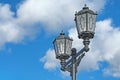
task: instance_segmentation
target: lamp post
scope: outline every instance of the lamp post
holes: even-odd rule
[[[61,69],[62,71],[66,71],[70,72],[70,74],[72,78],[72,80],[76,80],[77,67],[78,67],[80,63],[82,58],[85,56],[85,52],[88,52],[89,50],[89,46],[90,40],[88,39],[92,39],[94,36],[95,30],[96,16],[97,14],[91,10],[85,5],[82,10],[79,10],[81,11],[75,13],[75,21],[78,34],[78,37],[79,39],[83,39],[84,48],[82,48],[77,54],[76,48],[72,48],[72,42],[73,40],[67,36],[66,36],[64,32],[62,31],[58,37],[56,38],[55,39],[53,42],[55,50],[56,58],[60,60],[61,62],[60,61],[61,65]]]

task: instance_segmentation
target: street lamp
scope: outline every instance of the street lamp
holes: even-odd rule
[[[81,11],[75,13],[75,20],[76,26],[78,33],[78,37],[81,39],[83,39],[84,48],[82,48],[77,54],[76,52],[76,48],[72,48],[72,42],[73,40],[67,36],[66,36],[64,32],[62,31],[58,37],[56,38],[55,39],[53,42],[55,50],[56,58],[60,60],[61,62],[60,61],[61,65],[61,69],[62,71],[66,71],[70,72],[71,77],[72,75],[72,80],[76,80],[77,67],[78,67],[80,63],[82,58],[85,56],[85,52],[88,52],[89,51],[89,47],[88,47],[90,42],[89,39],[92,39],[94,36],[95,30],[96,16],[97,14],[91,10],[85,5],[82,10],[79,10]],[[73,57],[70,57],[71,56]]]

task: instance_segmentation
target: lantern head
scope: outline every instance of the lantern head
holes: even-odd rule
[[[56,58],[61,60],[64,59],[65,60],[69,58],[71,54],[72,41],[74,41],[72,39],[67,36],[65,36],[65,33],[64,35],[63,30],[60,34],[53,42],[55,50]]]
[[[78,12],[75,13],[75,21],[78,33],[78,37],[83,39],[87,37],[88,38],[90,39],[94,37],[96,21],[96,17],[97,13],[96,13],[91,10],[85,5],[85,7],[83,7],[83,9]]]

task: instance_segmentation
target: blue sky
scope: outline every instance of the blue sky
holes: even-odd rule
[[[120,16],[119,18],[120,10],[119,12],[120,4],[119,6],[120,1],[118,0],[65,0],[11,0],[0,0],[0,37],[1,35],[0,42],[0,80],[56,80],[54,79],[60,80],[64,80],[68,79],[69,80],[71,79],[68,73],[64,73],[60,71],[60,65],[58,60],[56,60],[52,43],[56,36],[58,36],[62,29],[68,35],[74,39],[73,43],[73,47],[77,48],[77,50],[79,50],[83,47],[82,44],[81,40],[78,39],[75,27],[74,18],[74,12],[77,11],[81,10],[85,3],[93,10],[98,12],[97,20],[96,25],[96,32],[95,37],[91,42],[90,46],[90,50],[83,59],[78,69],[77,78],[77,80],[120,80],[120,64],[119,60],[120,54],[120,38],[119,40],[120,34]]]

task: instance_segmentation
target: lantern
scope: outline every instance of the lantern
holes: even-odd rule
[[[85,7],[83,7],[83,10],[79,10],[81,11],[75,13],[75,21],[78,33],[78,37],[84,39],[87,37],[88,39],[89,37],[89,39],[94,37],[96,21],[96,17],[97,13],[96,13],[91,10],[85,5]]]
[[[60,34],[53,42],[55,50],[56,58],[62,60],[60,59],[65,59],[65,60],[69,58],[71,54],[72,41],[74,41],[72,39],[66,36],[65,35],[62,31]]]

